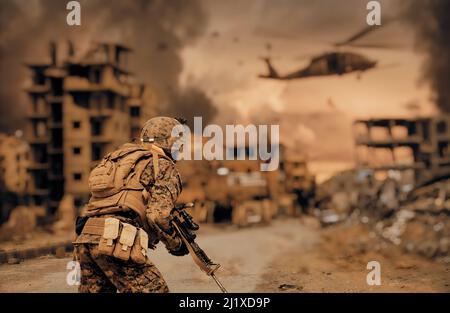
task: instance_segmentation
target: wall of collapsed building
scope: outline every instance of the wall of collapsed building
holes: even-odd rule
[[[129,48],[119,44],[105,43],[93,43],[85,53],[77,54],[71,41],[66,44],[51,42],[49,46],[49,58],[26,64],[30,75],[24,91],[28,96],[26,123],[22,138],[7,135],[0,137],[1,213],[2,233],[7,235],[15,233],[14,229],[34,229],[36,225],[50,225],[58,229],[72,229],[75,214],[89,198],[89,193],[87,181],[90,171],[103,156],[124,143],[137,136],[144,121],[154,115],[155,107],[144,85],[138,84],[135,77],[127,70],[127,55],[131,52]],[[30,220],[29,227],[15,227],[19,220],[25,221]],[[18,217],[9,215],[13,210]],[[30,218],[22,217],[27,211]],[[22,210],[22,206],[29,209]]]
[[[183,191],[179,199],[180,202],[197,202],[192,212],[195,219],[200,222],[219,223],[230,223],[241,226],[245,226],[270,222],[275,216],[295,216],[307,211],[313,203],[315,184],[315,178],[308,169],[307,160],[304,155],[298,154],[288,151],[282,145],[281,149],[279,169],[275,171],[262,172],[260,168],[261,160],[250,160],[248,156],[243,160],[208,161],[204,160],[192,161],[182,161],[178,164],[184,183]],[[248,151],[247,147],[224,147],[224,149],[242,149]]]
[[[412,120],[396,119],[386,119],[358,121],[354,124],[366,126],[366,133],[355,133],[356,146],[366,152],[357,156],[357,168],[336,175],[318,187],[317,208],[316,213],[324,226],[346,221],[366,224],[373,229],[380,239],[402,247],[405,251],[417,253],[424,256],[448,261],[450,254],[450,178],[449,170],[450,162],[450,118],[446,115],[434,118]],[[398,148],[404,148],[411,153],[397,154]]]

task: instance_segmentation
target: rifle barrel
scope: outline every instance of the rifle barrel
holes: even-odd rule
[[[211,273],[210,275],[214,280],[219,287],[223,293],[227,293],[227,290],[225,288],[217,278],[214,273]]]

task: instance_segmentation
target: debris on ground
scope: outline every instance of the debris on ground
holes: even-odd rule
[[[369,225],[376,236],[385,241],[401,247],[407,252],[415,253],[431,259],[437,259],[446,263],[450,263],[450,178],[441,179],[410,191],[393,178],[388,177],[383,181],[376,181],[369,175],[364,175],[355,171],[348,171],[332,178],[319,187],[318,209],[316,214],[322,226],[326,226],[338,223],[359,223]]]
[[[278,288],[283,291],[292,290],[300,290],[304,288],[302,287],[300,287],[294,284],[281,284]]]

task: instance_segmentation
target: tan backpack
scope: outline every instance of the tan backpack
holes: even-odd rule
[[[131,148],[116,151],[107,155],[91,172],[89,178],[89,189],[92,195],[97,198],[105,198],[116,194],[125,189],[130,189],[128,182],[137,163],[142,159],[152,156],[152,152],[146,149],[133,147]]]

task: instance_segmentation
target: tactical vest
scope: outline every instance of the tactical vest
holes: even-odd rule
[[[149,197],[148,192],[140,182],[140,176],[150,162],[153,162],[154,176],[156,181],[159,169],[158,164],[159,156],[170,160],[159,147],[153,146],[150,150],[138,145],[130,144],[126,144],[118,150],[106,155],[103,159],[91,172],[89,178],[89,189],[91,193],[91,198],[86,206],[84,215],[89,216],[94,216],[129,211],[130,209],[138,214],[144,227],[146,226],[146,220],[145,211]]]

